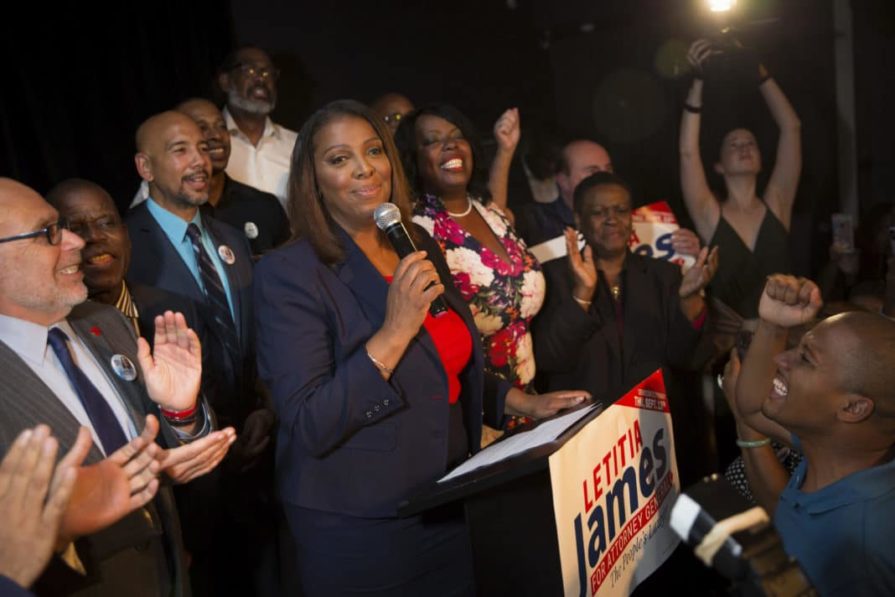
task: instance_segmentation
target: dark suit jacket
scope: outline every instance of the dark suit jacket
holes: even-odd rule
[[[225,174],[225,182],[221,198],[215,207],[207,203],[202,206],[203,215],[208,215],[231,226],[238,231],[244,233],[250,245],[252,253],[256,258],[286,242],[290,236],[289,222],[286,213],[276,196],[236,181]],[[253,239],[245,229],[247,224],[252,224],[257,234]]]
[[[170,488],[162,486],[149,506],[132,513],[110,527],[77,541],[78,553],[88,570],[87,579],[78,578],[58,562],[53,563],[35,587],[37,593],[118,596],[187,594],[179,521]],[[0,450],[5,451],[23,429],[42,423],[49,425],[59,442],[60,457],[70,449],[78,433],[79,423],[55,395],[5,343],[0,342],[0,413]],[[139,367],[136,355],[136,343],[132,327],[115,308],[88,301],[74,308],[67,320],[93,355],[125,402],[137,429],[143,429],[146,414],[155,414],[161,422],[160,443],[169,446],[179,445],[175,436],[145,392],[141,371],[135,381],[124,381],[113,372],[109,363],[113,354],[124,354]],[[85,461],[88,465],[103,460],[103,455],[94,444]]]
[[[580,388],[590,391],[594,397],[607,404],[621,396],[623,392],[660,367],[664,368],[667,376],[671,365],[685,366],[700,335],[681,312],[678,295],[681,279],[680,267],[664,261],[628,253],[623,274],[623,337],[619,337],[614,305],[604,278],[601,273],[591,309],[586,313],[571,297],[572,278],[566,258],[544,264],[547,287],[545,305],[534,321],[533,332],[538,373],[546,389]]]
[[[519,207],[516,211],[515,228],[520,237],[531,247],[563,235],[565,226],[575,227],[574,217],[571,211],[563,201],[561,197],[557,197],[552,203],[544,203],[532,202]]]
[[[126,218],[133,249],[129,268],[126,277],[129,286],[135,288],[139,285],[154,287],[179,297],[188,325],[196,331],[203,343],[203,392],[213,406],[221,427],[234,425],[239,433],[246,415],[256,409],[254,340],[252,310],[252,264],[251,255],[244,235],[225,224],[203,215],[203,223],[217,246],[224,244],[231,248],[236,258],[233,264],[224,264],[231,293],[240,343],[239,354],[230,354],[217,334],[204,293],[144,202],[131,210]],[[159,292],[155,297],[143,293],[135,298],[140,309],[152,314],[165,311],[167,302]]]
[[[182,313],[188,322],[198,321],[196,304],[190,299],[180,294],[171,293],[160,288],[136,284],[127,284],[128,290],[138,312],[138,324],[141,334],[152,346],[154,342],[155,326],[155,317],[169,310]],[[195,330],[199,336],[204,351],[206,343],[210,341],[202,335],[208,333],[206,329]]]
[[[321,262],[308,241],[297,241],[264,257],[257,266],[255,284],[260,376],[270,388],[278,415],[277,466],[278,487],[283,501],[300,507],[364,517],[395,516],[398,503],[419,486],[433,481],[447,471],[450,448],[450,409],[462,407],[467,444],[462,453],[478,451],[482,426],[484,381],[481,343],[468,307],[450,282],[451,276],[438,247],[420,228],[421,246],[436,265],[447,290],[444,295],[447,304],[462,317],[473,339],[473,356],[461,376],[462,393],[458,404],[449,405],[447,380],[437,350],[423,327],[410,345],[387,383],[366,354],[365,343],[384,322],[388,284],[344,231],[339,236],[347,252],[343,262],[330,266]],[[506,388],[490,391],[484,402],[485,416],[493,426],[499,424]]]
[[[0,597],[33,597],[33,594],[16,583],[7,577],[3,576],[0,576]]]

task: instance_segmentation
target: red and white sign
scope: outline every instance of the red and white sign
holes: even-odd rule
[[[680,491],[675,454],[672,424],[661,370],[658,370],[588,424],[549,458],[549,463],[561,565],[565,595],[582,597],[626,595],[660,566],[678,545],[679,539],[669,525],[671,507]]]
[[[684,271],[695,263],[695,257],[676,253],[671,243],[671,234],[680,227],[668,203],[664,201],[659,201],[639,208],[632,212],[632,233],[628,243],[632,252],[647,256],[670,261],[681,266]],[[528,248],[530,252],[543,264],[558,258],[565,258],[567,254],[566,241],[562,235]],[[579,249],[583,249],[585,242],[579,234]]]
[[[694,264],[696,259],[692,256],[676,253],[671,243],[671,233],[680,228],[677,220],[668,203],[663,200],[638,208],[632,212],[633,231],[629,242],[629,246],[632,252],[647,256],[670,261],[679,265],[685,270]]]

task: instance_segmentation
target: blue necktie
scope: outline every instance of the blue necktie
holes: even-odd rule
[[[65,332],[58,328],[51,328],[48,333],[48,342],[62,365],[85,410],[106,454],[110,455],[128,442],[122,428],[109,405],[97,389],[80,368],[74,363],[67,343],[69,339]]]
[[[239,351],[239,341],[227,298],[222,279],[202,243],[200,230],[195,223],[189,223],[187,230],[187,235],[191,242],[199,269],[208,305],[209,305],[219,333],[228,351],[234,359],[238,359]]]

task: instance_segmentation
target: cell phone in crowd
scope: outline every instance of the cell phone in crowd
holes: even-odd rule
[[[832,216],[833,240],[833,246],[841,253],[850,253],[854,251],[854,229],[852,215],[843,213],[834,213]]]

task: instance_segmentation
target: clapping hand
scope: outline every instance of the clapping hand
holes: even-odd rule
[[[44,424],[35,428],[24,430],[12,444],[0,464],[0,573],[24,587],[30,586],[39,575],[49,560],[56,544],[61,521],[74,487],[77,475],[76,469],[88,452],[91,444],[89,433],[84,429],[67,455],[55,466],[58,443]]]
[[[673,250],[678,254],[697,257],[700,251],[701,245],[699,238],[693,231],[685,228],[680,228],[673,231],[671,235],[671,242]]]
[[[213,432],[202,438],[172,449],[162,449],[159,456],[160,470],[166,474],[174,483],[181,484],[186,483],[211,471],[220,463],[236,439],[236,434],[233,427],[228,427],[222,430]]]
[[[586,245],[583,252],[578,249],[578,232],[571,228],[565,228],[564,233],[569,265],[572,273],[573,281],[572,296],[581,301],[588,302],[592,300],[597,286],[598,278],[597,268],[593,258],[593,252],[590,245]]]
[[[160,423],[150,414],[146,419],[142,434],[97,464],[80,467],[70,504],[64,515],[60,537],[63,545],[77,537],[93,533],[110,525],[149,502],[156,494],[159,484],[157,477],[160,465],[157,459],[161,448],[154,442]],[[86,428],[82,428],[78,440],[87,437],[89,443],[90,435]]]
[[[699,252],[696,263],[683,275],[679,291],[679,295],[682,299],[690,297],[698,293],[707,286],[717,271],[718,265],[718,247],[714,247],[710,252],[708,247],[703,247]]]
[[[788,328],[806,323],[814,319],[822,305],[820,292],[816,284],[810,280],[782,274],[776,274],[768,277],[759,305],[759,315],[762,320],[775,325]]]
[[[151,399],[164,408],[175,411],[188,410],[195,405],[201,381],[201,345],[195,332],[187,326],[184,316],[180,313],[167,312],[155,318],[155,334],[154,349],[151,354],[148,342],[142,338],[138,338],[138,359],[144,374],[147,391]]]

